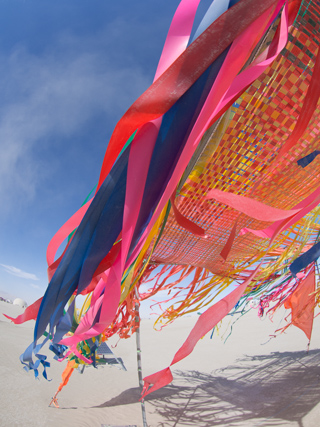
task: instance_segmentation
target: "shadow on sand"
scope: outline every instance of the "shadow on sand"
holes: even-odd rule
[[[236,364],[210,374],[197,371],[175,371],[174,376],[180,386],[167,386],[147,396],[146,401],[162,416],[164,421],[158,427],[196,426],[201,427],[242,425],[272,426],[283,425],[287,422],[295,422],[302,427],[302,419],[320,400],[320,350],[311,350],[308,354],[304,352],[288,352],[280,353],[276,352],[269,355],[246,356],[237,360]],[[96,407],[100,408],[137,403],[140,396],[140,388],[133,388],[125,391],[120,395]],[[250,424],[249,420],[255,420],[254,424]]]

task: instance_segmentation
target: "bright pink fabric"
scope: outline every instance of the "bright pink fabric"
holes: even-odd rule
[[[135,130],[145,123],[153,120],[164,114],[191,86],[219,55],[223,51],[228,47],[233,40],[270,7],[274,7],[278,4],[278,0],[265,0],[259,4],[254,0],[241,0],[220,17],[201,34],[147,90],[135,102],[124,115],[115,128],[108,146],[102,167],[98,185],[99,187],[109,172],[125,143]],[[251,13],[247,13],[249,9]]]
[[[48,246],[47,251],[47,262],[49,267],[54,262],[57,250],[64,240],[77,228],[84,216],[92,200],[92,198],[78,210],[55,234],[51,240]]]
[[[208,191],[206,199],[214,199],[221,203],[233,208],[236,210],[245,214],[252,218],[263,221],[276,221],[286,219],[290,217],[299,212],[299,209],[287,210],[283,210],[272,207],[249,197],[243,196],[237,194],[225,192],[215,189]]]
[[[292,317],[291,321],[293,325],[301,329],[306,335],[309,340],[311,339],[311,335],[312,331],[314,315],[315,297],[314,293],[315,291],[315,271],[314,266],[310,273],[305,279],[301,281],[297,288],[285,301],[284,305],[286,309],[291,309],[291,313]]]
[[[302,201],[297,204],[294,208],[294,210],[298,210],[296,214],[286,219],[279,221],[275,222],[265,229],[259,230],[255,230],[248,228],[243,228],[240,233],[243,234],[250,232],[255,235],[259,237],[266,238],[272,238],[275,233],[279,233],[290,227],[302,218],[308,213],[316,207],[317,207],[320,202],[320,185],[314,192]]]
[[[205,237],[205,230],[184,216],[182,215],[176,206],[175,203],[174,195],[172,195],[170,199],[174,214],[176,220],[179,225],[191,233],[195,235],[197,235],[201,237]],[[175,191],[174,194],[176,193]]]
[[[256,270],[250,276],[247,280],[223,300],[219,302],[209,309],[200,318],[184,344],[174,357],[172,364],[187,356],[193,349],[196,343],[205,333],[213,328],[219,320],[223,318],[239,299],[248,284],[252,279],[260,267],[260,263]],[[217,93],[226,93],[226,89],[231,86],[232,82],[223,79],[219,80],[222,75],[222,72],[215,81],[216,85],[222,85],[218,87],[213,86],[201,113],[193,129],[187,142],[186,147],[180,158],[178,165],[169,184],[167,190],[172,192],[174,188],[168,190],[170,183],[174,187],[174,183],[175,173],[179,177],[188,163],[187,159],[189,149],[192,154],[192,145],[196,145],[204,132],[216,113],[224,106],[220,96],[215,99],[215,89]],[[144,379],[145,384],[143,397],[152,392],[169,383],[173,379],[169,368],[165,369]],[[249,41],[251,35],[251,44],[257,31],[261,30],[262,23],[260,18],[249,27],[245,35],[239,37],[240,41],[238,47],[240,48],[241,44],[247,35]],[[230,78],[232,65],[228,63],[228,59],[232,58],[232,54],[238,53],[238,56],[244,52],[237,52],[235,42],[232,50],[229,51],[230,56],[226,58],[221,72],[227,69],[226,75]],[[277,11],[282,6],[284,2],[279,2],[277,6]],[[270,23],[269,17],[266,12],[263,16]],[[287,8],[285,7],[284,17],[287,18]],[[246,44],[243,44],[242,49],[247,48]],[[149,391],[148,388],[151,383],[153,385]],[[163,207],[160,201],[159,210]],[[207,107],[210,101],[210,109]],[[287,28],[288,22],[286,19],[286,26]],[[235,73],[239,71],[236,68]],[[216,100],[216,99],[218,99],[218,106]],[[182,165],[181,170],[178,169]],[[214,108],[214,113],[211,112]]]
[[[264,71],[275,59],[286,45],[288,37],[288,27],[289,29],[288,12],[287,3],[286,3],[281,16],[280,29],[276,42],[276,47],[272,46],[265,51],[247,68],[236,77],[225,95],[225,96],[221,103],[224,106],[240,92],[242,88],[250,84],[260,76]],[[284,2],[280,1],[277,7],[276,11],[277,13]]]
[[[15,318],[13,318],[5,314],[3,314],[6,318],[10,319],[13,323],[17,324],[21,324],[27,321],[36,319],[39,309],[40,306],[43,298],[42,297],[36,301],[31,305],[27,307],[23,313]]]
[[[158,79],[161,74],[166,71],[177,58],[186,48],[189,42],[190,37],[196,12],[200,2],[200,0],[182,0],[179,5],[172,20],[158,65],[155,75],[154,81]]]
[[[122,235],[121,251],[110,271],[105,286],[105,293],[96,300],[91,302],[91,307],[82,320],[74,335],[62,341],[62,343],[71,345],[73,350],[77,342],[92,337],[103,331],[107,325],[111,323],[115,315],[121,295],[121,279],[125,266],[129,249],[139,213],[149,166],[153,150],[161,124],[161,117],[143,125],[136,134],[131,146],[129,158]],[[155,78],[156,80],[185,49],[188,43],[196,10],[200,0],[183,0],[180,4],[172,21],[156,73]],[[91,327],[97,313],[101,308],[99,323]]]
[[[171,366],[189,355],[193,350],[198,341],[207,333],[221,320],[229,313],[239,300],[248,285],[257,273],[261,264],[261,262],[259,265],[244,282],[225,297],[201,315],[184,343],[175,355],[170,365]],[[150,393],[155,391],[169,384],[173,379],[170,367],[168,367],[160,371],[144,378],[144,387],[142,396],[143,398]]]
[[[235,221],[228,239],[225,245],[220,253],[220,256],[226,261],[231,249],[236,235],[237,227],[240,216],[240,214]]]
[[[218,79],[211,91],[207,100],[191,133],[173,176],[162,198],[155,217],[156,218],[171,194],[202,135],[213,118],[212,109],[216,104],[215,114],[222,108],[221,100],[245,62],[256,41],[257,33],[263,33],[270,20],[270,10],[266,11],[255,21],[248,28],[237,40],[230,51]],[[152,102],[160,107],[157,113],[153,113],[147,98],[143,97],[138,100],[131,109],[132,113],[126,113],[122,120],[121,133],[117,127],[110,142],[110,156],[104,164],[101,171],[100,182],[104,179],[104,175],[111,169],[108,164],[112,165],[124,143],[137,127],[147,121],[152,120],[164,113],[170,106],[177,93],[175,83],[185,59],[180,57],[171,68],[167,75],[164,72],[150,89],[152,94]],[[87,326],[82,326],[79,331],[84,332],[73,336],[61,342],[75,345],[79,341],[100,333],[105,325],[113,320],[111,314],[115,314],[120,295],[120,289],[119,285],[122,271],[120,258],[118,259],[109,274],[102,303],[100,322],[86,332]],[[160,99],[154,96],[161,85],[169,76],[174,85],[175,91],[167,92],[170,85],[165,85],[167,91],[159,91]],[[221,22],[226,23],[225,18],[232,16],[250,1],[244,0],[234,7],[231,13],[225,15]],[[198,73],[194,68],[195,63],[191,64],[193,71],[185,68],[191,74],[187,80],[189,85]],[[141,99],[145,99],[147,108],[146,113],[141,112],[137,114]],[[246,27],[248,22],[245,17],[243,8],[243,16],[236,18]],[[150,225],[139,245],[140,249],[150,229],[153,224]],[[202,60],[207,52],[202,52],[198,50],[198,55],[202,55]],[[195,41],[199,44],[204,41],[200,37]],[[127,264],[131,263],[135,255],[134,253]],[[224,305],[228,306],[229,298]],[[233,292],[237,296],[241,292]],[[117,145],[112,143],[117,139]],[[193,334],[189,340],[193,341]],[[219,30],[226,32],[225,28]],[[193,48],[188,51],[193,53]],[[276,2],[269,2],[273,5]]]
[[[238,73],[242,67],[234,68],[232,62],[237,53],[235,46],[238,44],[238,38],[233,44],[233,48],[231,52],[227,57],[216,81],[211,90],[206,102],[203,107],[198,119],[190,135],[173,174],[162,197],[154,214],[139,243],[136,247],[131,256],[131,260],[135,259],[141,249],[146,238],[155,222],[170,196],[173,192],[178,183],[181,176],[190,160],[195,148],[198,144],[203,134],[209,125],[214,119],[214,115],[219,113],[217,105],[222,109],[224,104],[223,99],[219,101],[219,94],[226,94],[232,84],[232,80]],[[255,42],[256,36],[254,32],[257,28],[261,29],[266,27],[266,25],[263,26],[259,17],[258,26],[256,21],[248,27],[244,35],[239,36],[239,49],[244,62],[251,49],[249,41],[251,35],[251,44]],[[276,11],[283,5],[284,0],[280,0],[276,7]],[[228,74],[229,80],[223,78],[225,69],[229,70]],[[270,20],[264,13],[263,17],[269,24]],[[243,44],[245,39],[247,44]],[[261,73],[265,70],[261,68]],[[236,19],[240,19],[239,15]],[[211,113],[213,109],[215,113]],[[225,13],[230,12],[231,9]]]

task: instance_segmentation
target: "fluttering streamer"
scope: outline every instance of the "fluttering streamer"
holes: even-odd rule
[[[137,291],[141,284],[150,284],[150,290],[140,294],[140,301],[152,297],[161,290],[169,291],[171,306],[162,312],[157,322],[163,325],[178,317],[205,309],[172,361],[171,366],[190,354],[198,341],[237,306],[245,312],[250,300],[257,300],[260,315],[284,307],[291,310],[291,324],[300,328],[310,341],[314,309],[320,297],[315,285],[320,239],[319,211],[320,191],[318,172],[320,165],[319,147],[320,43],[320,2],[296,0],[214,0],[191,39],[193,23],[200,0],[182,0],[172,20],[153,83],[128,109],[117,124],[107,147],[96,189],[85,201],[83,205],[60,229],[49,244],[47,253],[49,285],[44,296],[13,321],[19,323],[36,318],[34,341],[20,358],[23,364],[38,375],[38,366],[48,367],[45,357],[38,352],[48,340],[58,360],[69,359],[59,391],[67,383],[74,368],[81,364],[99,364],[96,350],[100,343],[117,333],[122,339],[131,336],[137,328],[135,309]],[[173,377],[169,366],[145,378],[143,396],[170,383]],[[80,313],[76,309],[74,300],[78,294],[87,295]],[[56,258],[57,250],[67,237],[68,242],[61,256]]]

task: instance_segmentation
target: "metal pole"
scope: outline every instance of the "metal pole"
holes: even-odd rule
[[[140,326],[138,326],[136,330],[136,339],[137,357],[138,379],[141,392],[142,392],[143,386],[142,364],[141,363],[141,354],[140,333]],[[136,286],[135,288],[135,295],[136,299],[135,308],[136,315],[135,320],[138,325],[139,325],[140,320],[139,311],[139,296]],[[143,421],[143,427],[148,427],[146,419],[146,415],[145,404],[143,397],[141,400],[142,419]]]

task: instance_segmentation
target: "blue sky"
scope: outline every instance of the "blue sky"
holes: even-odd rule
[[[51,238],[63,223],[74,213],[97,182],[102,161],[110,137],[116,123],[135,99],[151,84],[166,35],[173,15],[179,0],[165,0],[159,3],[152,0],[120,0],[116,2],[107,0],[0,0],[0,201],[0,295],[14,297],[18,296],[30,303],[42,295],[47,285],[45,250]],[[201,1],[196,22],[196,26],[211,1]]]

